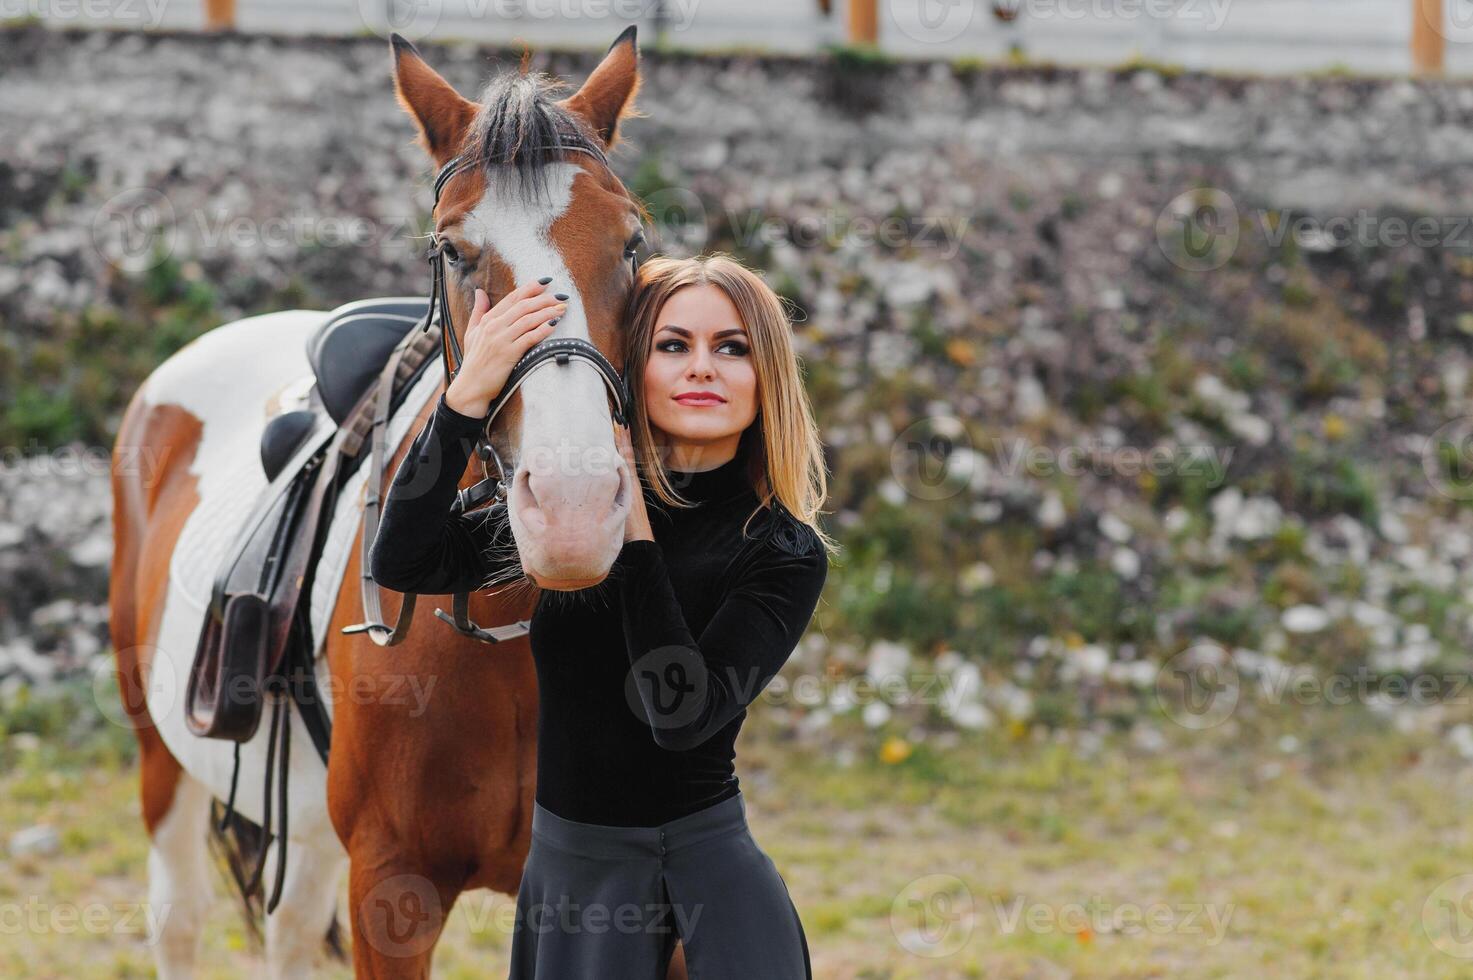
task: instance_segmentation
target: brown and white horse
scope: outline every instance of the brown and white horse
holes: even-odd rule
[[[424,977],[445,920],[461,891],[479,888],[515,893],[530,840],[537,713],[536,680],[526,640],[488,647],[422,615],[406,641],[391,648],[339,630],[364,618],[357,584],[365,465],[355,471],[336,510],[310,599],[319,681],[332,700],[333,743],[326,768],[312,751],[291,752],[288,864],[282,901],[266,922],[266,969],[273,978],[306,973],[332,923],[343,870],[348,868],[354,966],[359,977]],[[160,977],[193,977],[211,888],[209,844],[210,804],[230,793],[234,746],[192,736],[184,724],[183,690],[216,567],[265,480],[257,456],[258,437],[277,404],[311,375],[303,343],[326,314],[294,310],[227,323],[192,342],[155,370],[135,395],[122,421],[114,455],[115,554],[111,584],[112,627],[120,685],[141,746],[142,812],[152,842],[148,863]],[[449,266],[451,319],[463,336],[474,285],[497,297],[517,283],[547,275],[571,298],[556,335],[584,337],[618,366],[624,361],[619,324],[633,279],[623,248],[639,227],[641,208],[598,155],[541,153],[537,143],[553,124],[574,122],[609,148],[640,84],[633,28],[621,35],[582,87],[557,101],[544,78],[513,70],[491,81],[481,104],[463,98],[402,38],[393,39],[397,98],[418,124],[420,141],[437,167],[458,153],[483,156],[448,182],[433,219],[460,257]],[[592,365],[576,360],[531,374],[501,415],[496,436],[513,482],[508,508],[524,569],[542,587],[578,589],[603,579],[620,547],[630,483],[622,465],[553,466],[559,458],[618,460],[604,384]],[[426,370],[390,423],[388,479],[445,385],[438,360]],[[236,809],[244,818],[261,823],[267,724],[241,748]],[[472,597],[471,613],[479,623],[502,624],[528,616],[535,589]],[[292,713],[293,742],[309,745],[299,714]],[[542,195],[523,194],[525,179],[540,180]],[[510,148],[520,166],[497,163]],[[686,976],[679,954],[670,975]]]

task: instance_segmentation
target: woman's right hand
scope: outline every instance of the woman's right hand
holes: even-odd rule
[[[546,292],[549,278],[526,283],[507,293],[493,308],[485,291],[477,287],[468,325],[462,340],[462,360],[445,394],[446,405],[456,412],[471,417],[481,417],[488,413],[492,401],[500,394],[514,366],[531,347],[549,337],[567,307],[567,294]]]

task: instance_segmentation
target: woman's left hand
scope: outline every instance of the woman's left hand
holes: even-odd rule
[[[630,507],[626,520],[624,535],[624,541],[637,540],[654,540],[644,499],[643,486],[635,461],[629,429],[615,422],[614,429],[616,447],[626,462],[629,476],[634,485],[630,497]]]

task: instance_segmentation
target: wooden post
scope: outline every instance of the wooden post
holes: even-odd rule
[[[1413,73],[1419,76],[1440,75],[1444,71],[1446,38],[1444,32],[1444,15],[1443,0],[1412,0],[1413,8],[1411,47]]]
[[[205,30],[210,31],[224,31],[233,30],[235,26],[235,0],[205,0]]]
[[[874,45],[878,43],[878,0],[847,0],[849,43],[854,44],[863,44]]]

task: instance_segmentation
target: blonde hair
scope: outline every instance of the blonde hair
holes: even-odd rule
[[[634,395],[631,422],[633,449],[641,472],[659,500],[668,506],[695,506],[676,493],[663,460],[657,454],[653,433],[641,396],[644,371],[650,355],[657,318],[666,301],[678,290],[693,285],[711,285],[721,290],[733,303],[747,332],[756,375],[758,410],[756,420],[743,432],[738,452],[746,454],[748,479],[762,504],[747,520],[776,501],[801,522],[812,528],[829,554],[837,550],[837,544],[818,526],[818,515],[828,492],[822,444],[801,373],[800,359],[792,343],[792,324],[782,301],[759,275],[724,253],[715,253],[691,258],[654,257],[642,263],[628,307],[625,372]]]

